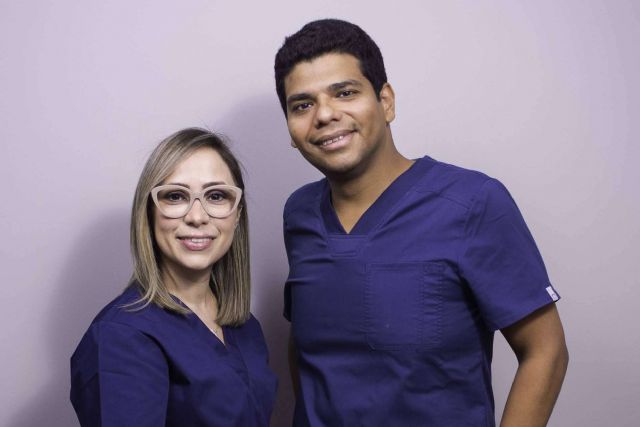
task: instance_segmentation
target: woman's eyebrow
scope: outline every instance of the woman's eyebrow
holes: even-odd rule
[[[216,185],[227,185],[225,181],[212,181],[210,182],[204,183],[201,188],[205,188]],[[188,184],[177,182],[170,182],[163,185],[174,185],[184,187],[189,189],[191,188]]]

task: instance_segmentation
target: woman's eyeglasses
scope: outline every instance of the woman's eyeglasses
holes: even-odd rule
[[[206,213],[210,216],[216,218],[225,218],[232,214],[237,208],[240,202],[242,195],[242,189],[234,186],[226,185],[214,185],[206,188],[199,192],[195,192],[185,187],[178,185],[162,185],[154,188],[151,192],[152,199],[159,210],[163,215],[169,218],[182,218],[189,212],[195,200],[199,200]]]

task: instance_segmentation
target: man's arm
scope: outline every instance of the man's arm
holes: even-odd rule
[[[501,330],[504,336],[516,355],[519,365],[505,407],[500,427],[544,427],[547,423],[560,390],[566,371],[569,358],[562,326],[555,304],[549,304],[514,324]]]
[[[295,398],[298,399],[300,391],[300,381],[298,368],[297,363],[297,354],[293,340],[291,331],[289,335],[288,355],[289,367],[292,384],[293,389]]]

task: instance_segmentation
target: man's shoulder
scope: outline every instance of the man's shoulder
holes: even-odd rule
[[[326,184],[326,179],[323,179],[306,184],[296,190],[290,195],[285,204],[284,211],[284,215],[285,217],[294,211],[301,207],[308,207],[321,196],[323,190]]]
[[[471,204],[476,196],[488,181],[496,181],[485,173],[451,164],[425,157],[422,161],[430,162],[430,167],[428,171],[416,186],[416,191],[435,193],[467,207]]]

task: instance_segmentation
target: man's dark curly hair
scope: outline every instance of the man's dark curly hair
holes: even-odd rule
[[[276,54],[274,69],[275,73],[276,89],[283,111],[287,116],[286,99],[284,80],[297,64],[304,61],[310,61],[324,54],[331,53],[343,53],[352,55],[359,60],[361,72],[371,83],[378,98],[383,85],[387,82],[387,78],[382,55],[379,48],[366,32],[356,25],[345,21],[334,19],[324,19],[309,22],[297,32],[286,38],[282,46]]]

